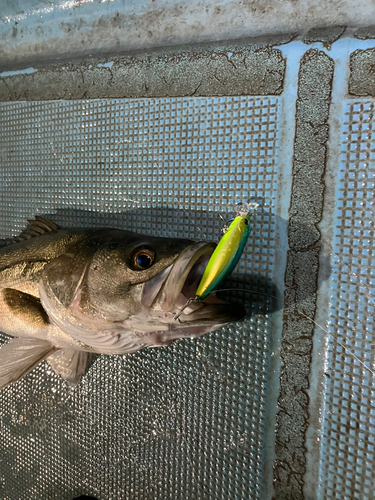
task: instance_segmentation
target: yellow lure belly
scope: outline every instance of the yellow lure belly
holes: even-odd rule
[[[212,255],[208,263],[200,283],[196,292],[196,299],[203,299],[233,270],[242,254],[243,250],[248,238],[250,226],[250,218],[247,214],[246,216],[237,216],[230,225],[227,231],[223,236]]]

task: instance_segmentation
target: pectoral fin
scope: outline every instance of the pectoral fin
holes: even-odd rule
[[[63,378],[71,387],[75,387],[85,372],[87,357],[87,352],[79,351],[71,348],[59,350],[48,358],[48,362],[55,372]]]
[[[14,338],[7,344],[3,345],[0,349],[0,390],[12,382],[15,382],[31,371],[43,360],[56,350],[52,344],[43,340],[28,338]]]
[[[49,325],[49,318],[38,298],[26,293],[10,288],[6,288],[1,291],[4,304],[8,309],[7,314],[12,316],[14,321],[13,321],[16,328],[14,335],[17,335],[17,325],[22,324],[27,328],[38,330],[38,329],[45,328]],[[11,331],[7,332],[12,335]]]

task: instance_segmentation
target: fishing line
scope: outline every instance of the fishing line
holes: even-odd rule
[[[330,332],[314,320],[299,310],[298,313],[302,315],[306,318],[311,321],[324,332],[328,335],[333,337],[338,344],[342,347],[367,370],[373,375],[375,376],[375,372],[368,368],[362,360],[352,352],[349,348],[339,341],[337,336],[334,333]],[[222,289],[220,290],[215,290],[216,292],[223,291],[232,291],[230,290],[246,291],[250,293],[259,294],[274,298],[282,301],[282,299],[270,294],[267,294],[262,292],[252,291],[244,289]],[[350,331],[354,331],[353,329],[349,329]]]
[[[258,294],[273,298],[277,299],[278,300],[282,300],[281,297],[278,297],[274,295],[263,292],[240,288],[228,288],[224,289],[219,289],[215,290],[212,292],[211,293],[217,292],[228,291],[240,291],[247,292],[251,294]]]
[[[328,335],[331,335],[341,347],[370,373],[375,377],[375,372],[366,366],[364,362],[346,346],[342,343],[334,333],[330,332],[314,320],[300,311],[298,312],[300,314],[315,324],[319,328]],[[214,292],[237,291],[246,292],[250,294],[255,294],[276,299],[283,303],[282,298],[268,293],[239,288],[227,288],[223,289],[218,289]],[[172,191],[169,191],[169,195],[176,201],[179,207],[183,212],[185,216],[202,235],[207,239],[207,235],[195,223],[187,214],[182,204]],[[359,277],[354,272],[350,270],[348,266],[337,257],[337,261],[348,269],[350,274],[356,277],[361,286],[365,286]],[[365,292],[365,295],[371,303],[375,303],[372,294]],[[185,307],[194,301],[199,302],[199,299],[192,298],[188,300],[188,302]],[[182,311],[178,312],[174,319],[177,320]],[[349,328],[349,331],[354,331],[353,328]],[[219,214],[220,217],[223,221],[223,217]]]
[[[364,284],[361,280],[361,279],[355,272],[351,270],[349,266],[343,262],[340,258],[335,255],[334,257],[336,261],[340,263],[343,267],[347,269],[348,273],[355,277],[359,283],[362,287],[366,288],[366,284]],[[370,293],[365,291],[364,293],[367,298],[371,303],[375,305],[375,297]],[[367,287],[368,289],[368,284]]]
[[[332,336],[339,345],[344,348],[346,352],[350,355],[356,360],[367,370],[375,377],[375,372],[368,368],[363,361],[346,346],[338,340],[338,337],[334,333],[330,332],[314,320],[299,310],[298,313],[300,314],[312,322],[324,332],[329,336]],[[228,288],[224,289],[217,289],[210,293],[229,291],[239,291],[246,292],[250,294],[257,294],[272,298],[279,300],[283,303],[282,298],[274,295],[263,292],[256,291],[240,288]],[[194,301],[199,302],[199,300],[193,298],[188,300],[187,306]],[[350,331],[354,331],[353,329],[349,329]]]
[[[172,195],[174,199],[177,203],[180,209],[181,210],[182,210],[185,216],[189,221],[189,222],[193,224],[193,225],[197,230],[201,232],[205,239],[207,240],[207,235],[196,225],[194,221],[190,219],[190,218],[185,211],[185,210],[182,205],[178,199],[174,194],[173,191],[170,191],[169,194],[171,197]]]
[[[339,341],[337,336],[331,332],[330,332],[323,327],[311,318],[300,311],[298,311],[298,312],[309,320],[313,322],[313,323],[324,331],[327,335],[332,336],[341,347],[342,347],[355,359],[367,370],[375,377],[375,373],[369,368],[365,365],[363,361],[359,358],[347,347],[342,343]]]

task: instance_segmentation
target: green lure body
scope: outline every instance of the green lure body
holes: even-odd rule
[[[225,277],[231,273],[241,256],[249,235],[250,227],[250,215],[237,216],[230,225],[218,244],[209,261],[197,290],[195,300],[202,300],[210,294],[213,290]]]

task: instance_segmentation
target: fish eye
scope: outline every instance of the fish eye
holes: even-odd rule
[[[151,251],[147,249],[140,249],[132,256],[131,263],[134,270],[144,270],[150,268],[154,262],[155,256],[154,252]]]
[[[245,217],[243,221],[245,225],[248,225],[249,224],[249,220],[246,218]]]

